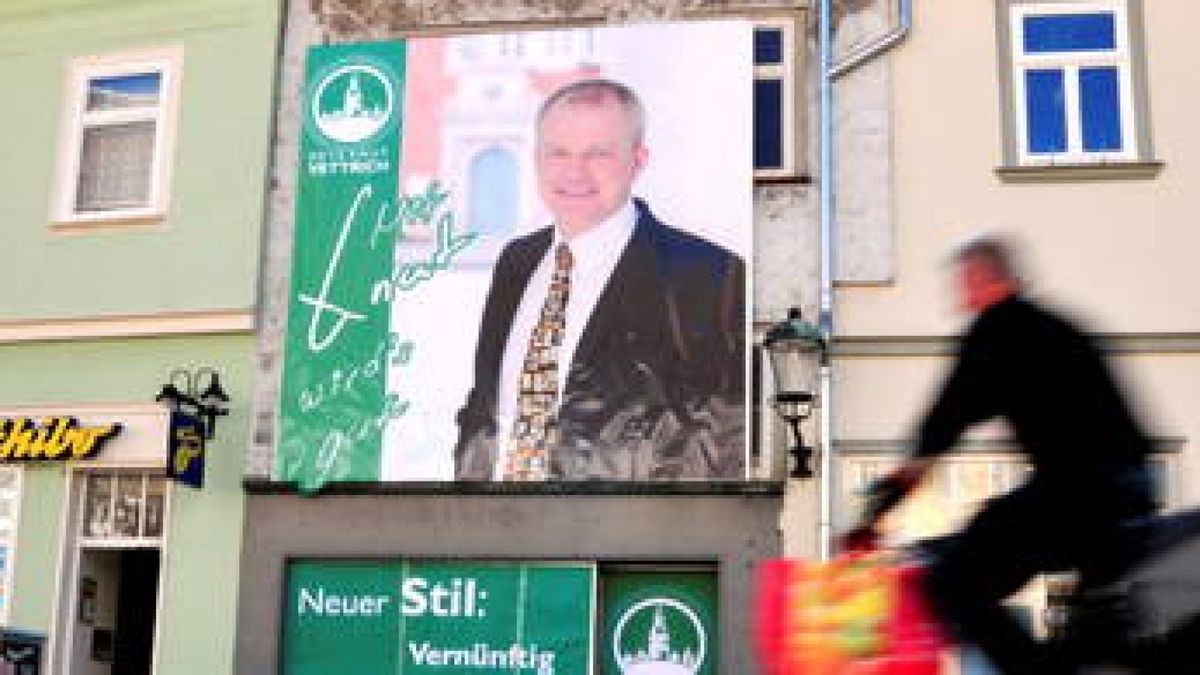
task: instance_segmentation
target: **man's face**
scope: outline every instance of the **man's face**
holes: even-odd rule
[[[535,154],[540,196],[567,237],[584,233],[613,214],[629,199],[632,184],[646,163],[648,151],[641,143],[634,141],[629,115],[616,100],[599,103],[561,103],[548,110],[541,121],[539,146]]]
[[[978,314],[997,302],[1007,297],[1015,290],[1015,285],[999,277],[991,266],[985,262],[969,257],[957,264],[960,299],[963,310],[974,314]]]

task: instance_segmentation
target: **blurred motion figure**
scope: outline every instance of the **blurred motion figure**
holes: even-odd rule
[[[1080,568],[1103,559],[1121,523],[1154,511],[1147,455],[1151,445],[1095,345],[1076,325],[1024,296],[1010,246],[999,238],[975,238],[954,253],[954,267],[963,310],[975,316],[960,343],[953,369],[920,425],[912,457],[870,489],[865,522],[847,540],[873,537],[878,520],[919,482],[935,458],[949,450],[968,427],[995,417],[1005,417],[1033,470],[1023,486],[989,501],[961,533],[947,539],[932,562],[926,580],[929,599],[962,640],[976,644],[1003,673],[1026,675],[1071,672],[1053,651],[1034,640],[1000,603],[1039,572]]]

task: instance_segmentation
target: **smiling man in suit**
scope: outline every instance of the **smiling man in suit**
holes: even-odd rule
[[[607,80],[586,80],[565,86],[547,98],[537,117],[536,169],[541,198],[553,216],[554,224],[509,243],[499,256],[485,306],[476,353],[474,384],[458,417],[460,431],[455,453],[457,479],[518,481],[589,480],[739,479],[744,476],[744,265],[738,257],[722,247],[660,223],[642,200],[632,198],[632,186],[650,158],[644,139],[644,111],[635,94],[625,85]]]

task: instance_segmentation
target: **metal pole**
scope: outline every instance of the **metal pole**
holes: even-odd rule
[[[820,300],[818,324],[827,349],[832,345],[833,323],[833,209],[834,187],[832,67],[832,0],[820,0],[819,17],[820,102],[820,204]],[[820,560],[829,560],[831,544],[832,478],[831,400],[830,368],[827,359],[823,358],[820,370],[820,384],[819,399],[821,403],[820,428],[820,509],[818,525]]]

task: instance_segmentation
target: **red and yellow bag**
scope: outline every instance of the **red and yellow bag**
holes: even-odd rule
[[[885,556],[878,553],[851,553],[826,563],[787,559],[766,560],[758,569],[756,608],[756,630],[761,662],[767,675],[938,675],[941,653],[946,644],[941,629],[927,607],[919,587],[920,567],[889,565]]]

